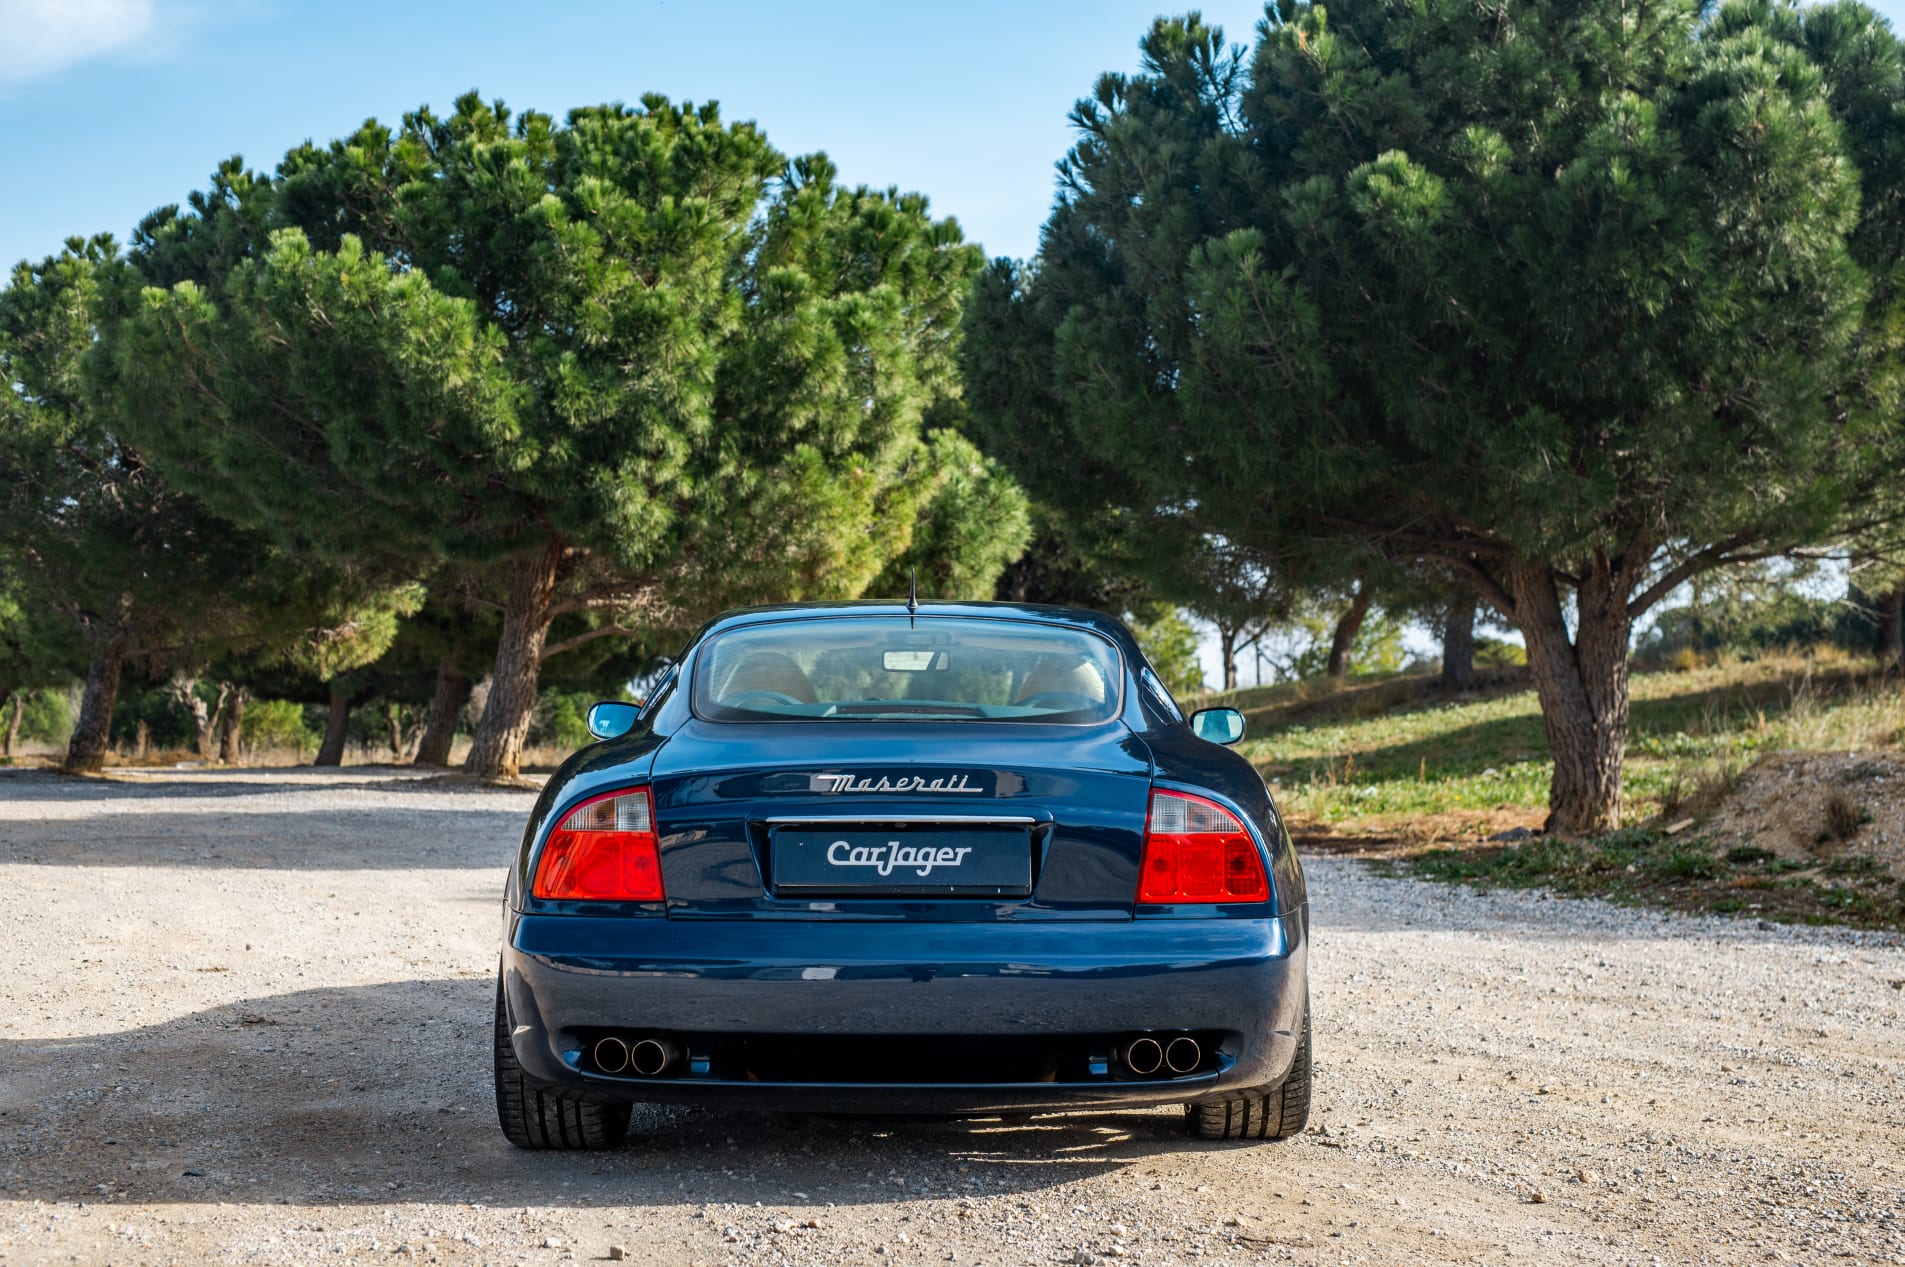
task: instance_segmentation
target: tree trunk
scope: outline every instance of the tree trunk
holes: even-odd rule
[[[314,762],[314,766],[341,766],[347,740],[350,700],[347,692],[334,682],[330,687],[326,732]]]
[[[24,691],[15,692],[12,699],[12,711],[5,730],[4,745],[0,750],[0,755],[11,758],[17,745],[20,731],[22,726],[24,707],[28,693]]]
[[[434,693],[426,717],[415,760],[416,764],[442,766],[449,765],[458,720],[471,694],[471,678],[456,669],[451,661],[446,660],[439,666]]]
[[[1222,690],[1233,691],[1237,690],[1236,643],[1241,631],[1218,626],[1217,630],[1219,638],[1222,661]]]
[[[219,747],[219,759],[222,764],[233,765],[239,763],[244,709],[249,697],[249,690],[243,687],[236,687],[232,693],[221,725]]]
[[[400,705],[393,701],[387,701],[385,711],[387,730],[387,739],[393,762],[400,762],[403,756],[404,746],[404,731]]]
[[[1622,807],[1622,769],[1629,717],[1628,654],[1632,620],[1628,614],[1626,586],[1615,584],[1605,561],[1597,560],[1587,571],[1576,593],[1577,629],[1570,642],[1555,571],[1542,565],[1514,568],[1512,577],[1515,618],[1526,642],[1530,666],[1555,767],[1550,790],[1547,832],[1563,836],[1592,835],[1620,827]]]
[[[208,730],[200,749],[200,755],[208,760],[215,758],[215,750],[222,736],[226,711],[231,701],[234,689],[229,682],[219,682],[216,695],[210,710]]]
[[[1465,587],[1452,602],[1443,631],[1441,682],[1445,687],[1455,690],[1467,689],[1473,682],[1474,630],[1477,602],[1473,592]]]
[[[1885,669],[1905,668],[1905,586],[1899,586],[1880,598],[1878,604],[1879,619],[1875,650],[1880,666]]]
[[[463,769],[486,780],[516,777],[536,698],[541,652],[546,640],[562,548],[560,541],[549,541],[541,551],[516,558],[510,566],[510,585],[487,703]]]
[[[79,714],[62,767],[67,772],[88,773],[101,771],[110,740],[110,726],[119,688],[124,655],[124,639],[115,637],[104,644],[89,664]]]
[[[202,758],[210,758],[211,752],[214,717],[206,702],[197,692],[197,679],[180,674],[172,677],[167,687],[168,692],[191,717],[194,734],[194,754]]]
[[[1373,602],[1373,587],[1366,581],[1358,581],[1349,607],[1338,620],[1334,631],[1326,671],[1331,679],[1343,679],[1349,669],[1351,648]]]

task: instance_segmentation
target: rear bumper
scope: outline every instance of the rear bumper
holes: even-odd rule
[[[512,915],[503,955],[504,993],[515,1053],[527,1075],[545,1084],[597,1098],[831,1112],[980,1113],[1169,1104],[1276,1082],[1291,1066],[1307,1000],[1306,912],[1299,908],[1278,918],[1140,919],[1128,921],[965,924],[663,919]],[[1150,1080],[1090,1074],[1053,1081],[892,1081],[756,1081],[694,1055],[698,1039],[717,1047],[726,1036],[764,1035],[943,1042],[952,1038],[1062,1039],[1129,1034],[1140,1031],[1221,1031],[1226,1037],[1208,1069],[1187,1077]],[[604,1076],[587,1067],[589,1035],[604,1029],[678,1035],[690,1054],[675,1076],[652,1079]]]

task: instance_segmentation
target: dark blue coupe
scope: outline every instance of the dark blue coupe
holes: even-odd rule
[[[1224,708],[1185,717],[1122,624],[1101,614],[1064,608],[938,603],[801,605],[734,612],[708,625],[643,706],[597,704],[589,726],[603,740],[566,761],[539,796],[508,882],[494,1045],[498,1111],[507,1138],[523,1148],[603,1148],[621,1141],[636,1101],[841,1113],[979,1116],[1184,1103],[1190,1128],[1208,1138],[1282,1138],[1303,1129],[1311,1092],[1306,890],[1291,840],[1259,774],[1227,746],[1242,737],[1243,716]]]

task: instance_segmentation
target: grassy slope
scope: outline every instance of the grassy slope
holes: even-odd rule
[[[1693,831],[1670,837],[1661,825],[1709,811],[1759,753],[1779,749],[1858,750],[1897,745],[1905,731],[1905,694],[1858,662],[1827,652],[1727,662],[1683,672],[1636,673],[1632,681],[1632,734],[1625,771],[1626,822],[1640,825],[1593,842],[1540,842],[1507,850],[1481,841],[1502,827],[1541,825],[1551,771],[1538,706],[1524,679],[1504,676],[1474,693],[1450,697],[1425,676],[1356,681],[1333,691],[1321,683],[1265,688],[1199,702],[1235,702],[1251,720],[1243,751],[1270,779],[1301,838],[1316,846],[1352,844],[1390,856],[1393,865],[1435,878],[1502,884],[1545,884],[1564,892],[1658,901],[1680,906],[1894,927],[1905,923],[1905,896],[1884,876],[1796,874],[1749,851],[1719,849]]]

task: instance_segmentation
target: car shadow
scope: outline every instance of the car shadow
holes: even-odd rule
[[[478,797],[517,798],[533,797],[534,789],[488,783],[442,768],[395,765],[338,767],[116,767],[100,775],[71,775],[44,768],[0,767],[0,797],[19,802],[67,802],[92,798],[120,800],[157,799],[180,800],[212,800],[264,795],[321,795],[341,792],[422,793],[466,792]]]
[[[509,1146],[497,1126],[490,1083],[491,977],[471,975],[249,997],[151,1025],[65,1037],[0,1039],[0,1198],[133,1205],[192,1203],[380,1204],[390,1202],[565,1206],[785,1202],[800,1194],[816,1203],[883,1205],[1049,1188],[1202,1146],[1184,1135],[1177,1112],[1085,1113],[1023,1122],[814,1118],[789,1119],[748,1112],[638,1106],[628,1143],[614,1151],[584,1154],[528,1153]]]
[[[161,866],[327,870],[502,868],[515,855],[532,800],[525,792],[500,795],[480,788],[451,796],[427,777],[347,781],[286,775],[269,780],[200,777],[82,780],[35,772],[0,779],[0,861],[61,866]],[[406,795],[420,788],[438,793],[428,798]]]
[[[200,867],[234,869],[344,870],[504,868],[513,859],[527,819],[525,810],[495,811],[452,810],[435,806],[413,813],[383,809],[354,809],[253,812],[238,809],[224,815],[159,812],[135,816],[100,814],[27,823],[0,820],[0,863],[85,867]]]

